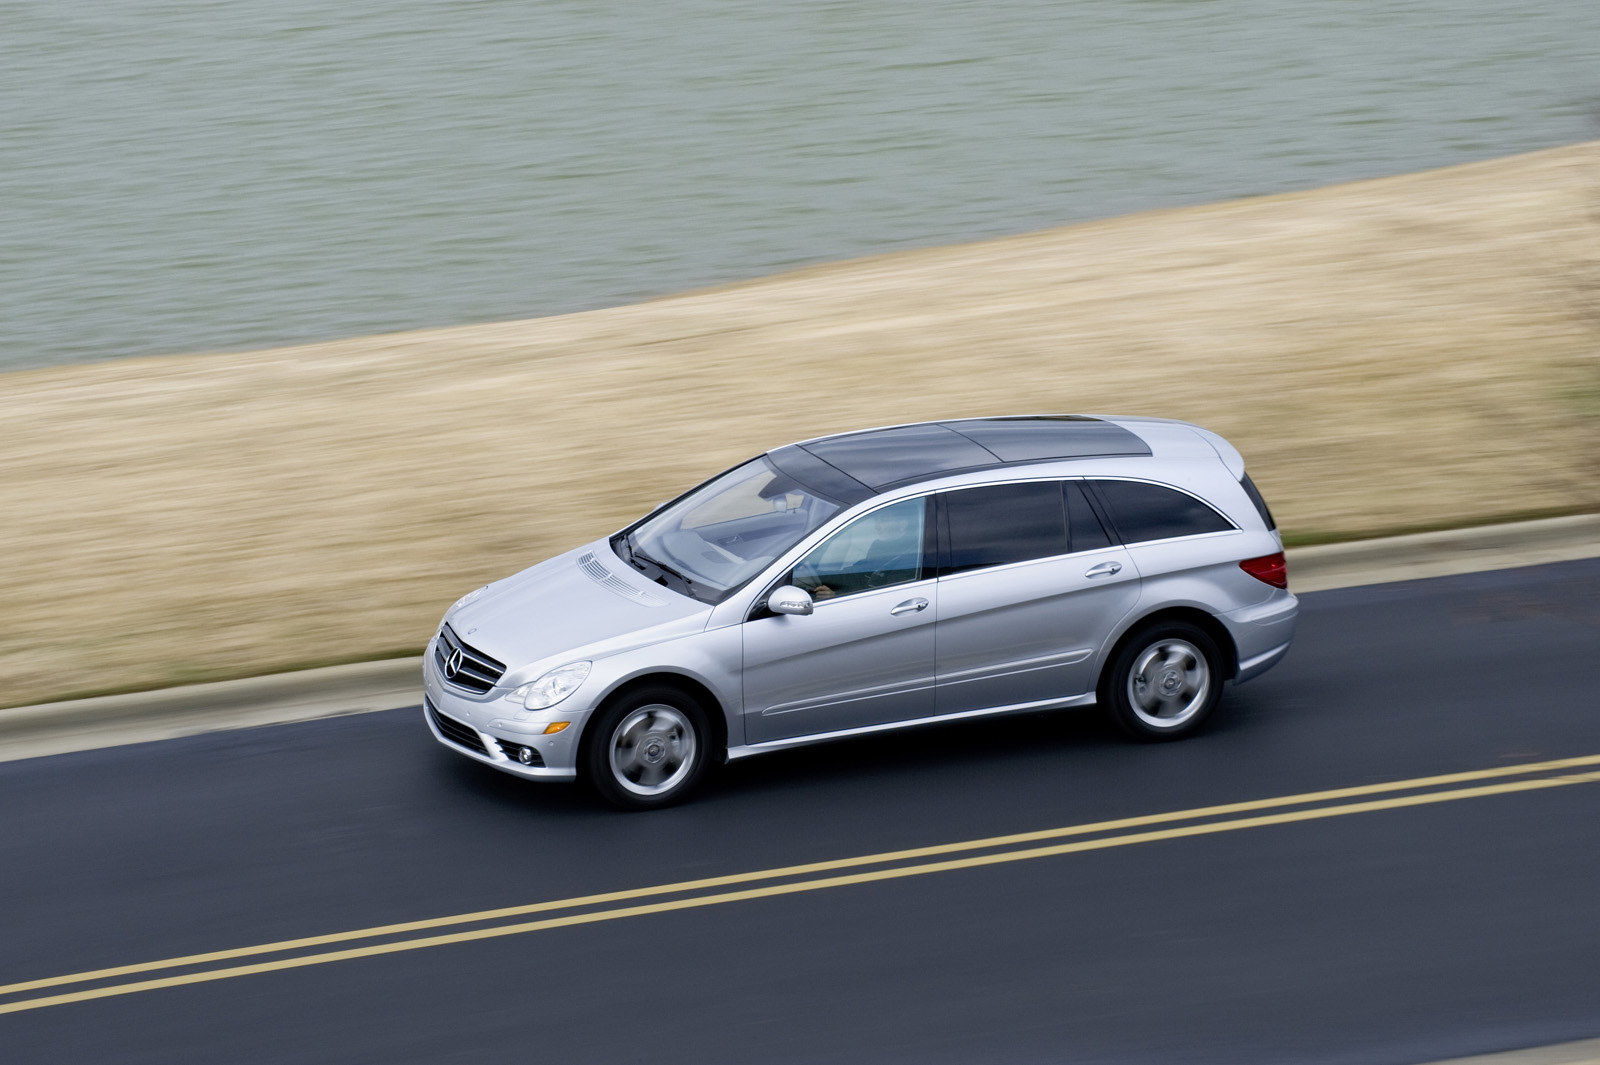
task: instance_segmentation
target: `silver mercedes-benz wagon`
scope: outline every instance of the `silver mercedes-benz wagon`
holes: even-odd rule
[[[1225,682],[1245,682],[1280,661],[1290,646],[1297,614],[1276,524],[1235,449],[1215,433],[1181,422],[1133,417],[1031,416],[933,422],[859,431],[783,446],[721,473],[620,531],[473,592],[449,608],[424,657],[424,715],[436,738],[454,751],[531,780],[586,780],[611,802],[633,808],[661,806],[685,796],[710,764],[823,740],[988,715],[1100,704],[1127,732],[1141,739],[1171,739],[1194,731],[1218,704]]]

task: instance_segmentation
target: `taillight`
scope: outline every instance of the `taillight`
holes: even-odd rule
[[[1239,563],[1241,569],[1258,580],[1278,588],[1287,589],[1287,567],[1285,555],[1281,551],[1273,554],[1244,560]]]

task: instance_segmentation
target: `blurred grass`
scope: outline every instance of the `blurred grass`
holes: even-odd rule
[[[0,377],[0,468],[6,486],[0,591],[0,705],[238,676],[419,651],[445,605],[467,590],[618,527],[657,501],[746,456],[795,439],[874,424],[997,413],[1096,411],[1186,418],[1220,431],[1239,446],[1293,543],[1600,509],[1600,142],[1448,169],[1295,194],[1146,214],[987,242],[838,264],[648,303],[556,318],[356,339],[243,354],[165,357],[12,373]]]

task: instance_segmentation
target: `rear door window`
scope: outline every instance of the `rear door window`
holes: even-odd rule
[[[1175,489],[1144,482],[1116,480],[1098,480],[1091,482],[1096,492],[1107,505],[1111,519],[1125,544],[1232,530],[1234,526],[1214,509],[1194,497]]]
[[[947,534],[946,564],[941,571],[946,574],[1064,554],[1069,550],[1062,491],[1058,481],[987,486],[953,491],[942,494]]]

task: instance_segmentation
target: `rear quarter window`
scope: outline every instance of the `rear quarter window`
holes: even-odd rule
[[[1106,504],[1113,523],[1125,544],[1232,530],[1234,526],[1210,506],[1190,495],[1168,487],[1141,482],[1113,480],[1091,481],[1096,492]]]

